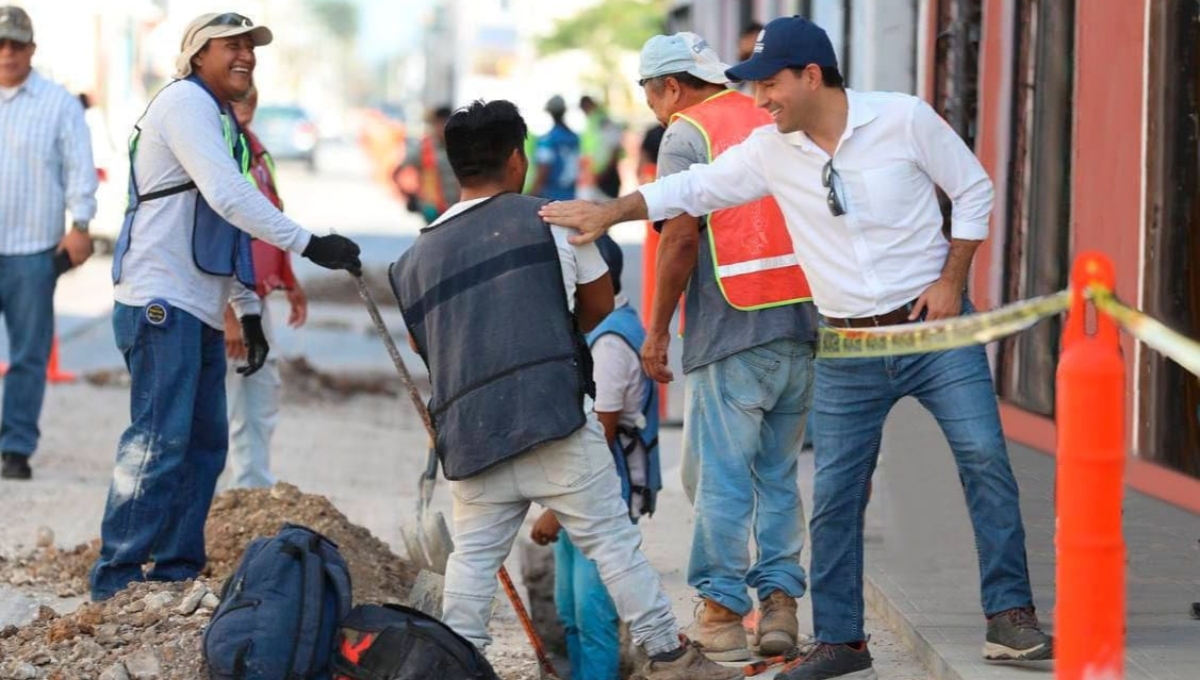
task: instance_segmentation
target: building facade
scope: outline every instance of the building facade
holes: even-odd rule
[[[1190,337],[1200,337],[1200,207],[1200,44],[1194,38],[1200,7],[1194,0],[1133,0],[1105,3],[1082,0],[936,0],[925,15],[923,95],[935,103],[971,142],[997,185],[992,235],[977,255],[971,294],[987,307],[1065,289],[1074,255],[1091,249],[1107,253],[1116,266],[1119,297]],[[1200,381],[1172,362],[1123,335],[1127,374],[1128,481],[1134,488],[1200,512]],[[1056,319],[999,345],[994,358],[1007,435],[1048,452],[1055,450],[1054,385],[1061,322]]]
[[[1200,338],[1200,230],[1200,46],[1194,31],[1200,20],[1200,4],[1192,0],[1130,0],[1110,3],[1085,0],[922,0],[885,2],[866,0],[680,0],[672,5],[669,28],[702,33],[723,55],[735,55],[738,33],[746,23],[794,13],[807,16],[828,30],[851,88],[913,91],[932,103],[977,153],[997,186],[991,235],[976,256],[970,291],[978,306],[988,308],[1065,289],[1074,255],[1092,249],[1109,254],[1117,267],[1119,297],[1188,336]],[[1123,335],[1127,374],[1128,483],[1135,489],[1200,512],[1200,379]],[[1055,382],[1062,319],[1053,319],[990,348],[1007,435],[1050,454],[1056,449]]]

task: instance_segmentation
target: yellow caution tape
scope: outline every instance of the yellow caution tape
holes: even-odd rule
[[[1194,375],[1200,376],[1200,343],[1173,330],[1151,317],[1118,301],[1112,292],[1102,288],[1094,287],[1088,291],[1096,308],[1110,316],[1127,331],[1141,342],[1174,361]]]
[[[1044,319],[1057,315],[1067,310],[1070,304],[1069,290],[1009,304],[987,312],[912,325],[898,325],[857,329],[822,327],[819,336],[818,356],[825,358],[863,358],[925,353],[988,343],[1028,329]]]

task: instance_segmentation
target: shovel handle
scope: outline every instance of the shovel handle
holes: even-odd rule
[[[515,610],[533,648],[538,661],[540,670],[544,677],[557,678],[557,673],[545,650],[542,642],[534,627],[530,616],[518,594],[506,567],[501,566],[498,577]]]
[[[352,274],[356,282],[359,294],[366,306],[378,333],[383,341],[390,356],[405,386],[414,405],[419,413],[428,435],[432,438],[436,436],[429,411],[405,365],[398,349],[382,318],[380,311],[361,274]]]

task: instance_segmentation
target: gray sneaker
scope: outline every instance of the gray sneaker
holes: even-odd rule
[[[988,620],[986,639],[983,649],[984,659],[991,661],[1026,661],[1049,660],[1053,658],[1053,638],[1041,630],[1033,608],[1015,608],[996,614]]]
[[[862,642],[860,647],[843,644],[816,643],[808,648],[804,656],[784,666],[783,670],[776,676],[778,680],[879,680],[872,666],[872,659],[866,643]]]

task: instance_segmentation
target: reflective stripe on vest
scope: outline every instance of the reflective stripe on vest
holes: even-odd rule
[[[783,214],[774,198],[766,197],[746,204],[719,210],[709,215],[707,232],[713,256],[716,280],[725,299],[736,309],[747,311],[787,305],[811,300],[810,288],[799,265]],[[741,142],[755,129],[773,121],[766,111],[755,106],[751,98],[732,90],[725,90],[700,103],[673,115],[671,121],[682,118],[697,128],[704,137],[708,148],[708,163],[712,161],[728,148]]]

